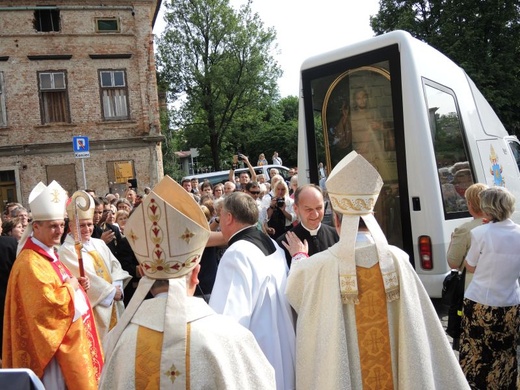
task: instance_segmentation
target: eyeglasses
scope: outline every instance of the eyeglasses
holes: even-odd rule
[[[107,214],[109,213],[115,215],[115,214],[116,213],[111,210],[105,210],[104,209],[103,214]]]
[[[259,195],[260,193],[260,191],[249,191],[251,194],[255,195]]]

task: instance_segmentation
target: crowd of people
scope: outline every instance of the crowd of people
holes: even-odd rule
[[[520,262],[513,261],[520,251],[520,227],[509,219],[514,209],[514,198],[505,188],[474,185],[465,194],[474,221],[455,230],[448,257],[451,266],[474,275],[460,304],[460,364],[452,350],[437,314],[406,253],[390,245],[374,217],[373,208],[383,184],[380,174],[365,158],[353,151],[340,161],[321,184],[299,185],[295,167],[287,179],[272,168],[269,178],[257,178],[246,155],[242,157],[250,171],[217,185],[186,178],[177,183],[168,176],[140,196],[132,187],[120,198],[110,194],[100,197],[90,190],[78,191],[69,196],[57,182],[37,185],[28,197],[28,210],[19,204],[6,204],[2,226],[14,225],[0,241],[0,295],[3,323],[2,368],[30,368],[48,389],[210,388],[215,389],[459,389],[516,388]],[[328,203],[333,205],[330,224],[324,222]]]

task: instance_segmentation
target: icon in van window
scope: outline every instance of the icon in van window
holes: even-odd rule
[[[327,166],[328,172],[347,154],[354,149],[370,162],[379,172],[386,183],[395,182],[397,178],[395,151],[395,144],[391,96],[390,75],[387,61],[369,66],[364,66],[348,70],[338,75],[329,86],[325,95],[322,108],[322,120]]]

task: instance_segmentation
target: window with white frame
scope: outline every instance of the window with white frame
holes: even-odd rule
[[[120,27],[119,18],[114,17],[112,18],[96,18],[95,22],[96,24],[95,26],[96,32],[101,33],[119,33],[120,31]]]
[[[51,123],[71,123],[67,89],[66,71],[47,71],[47,72],[38,72],[39,83],[40,101],[42,124]]]
[[[7,117],[6,108],[4,80],[4,76],[3,72],[0,72],[0,127],[6,127],[7,125]]]
[[[114,120],[127,119],[129,118],[128,99],[128,91],[126,81],[126,75],[124,70],[99,70],[100,80],[101,94],[103,113],[103,118],[106,120]]]

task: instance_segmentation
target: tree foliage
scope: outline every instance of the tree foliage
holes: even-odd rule
[[[187,143],[190,147],[199,148],[200,156],[211,156],[204,162],[219,170],[223,160],[229,158],[240,146],[241,142],[253,134],[264,111],[278,95],[276,82],[282,72],[270,53],[274,50],[275,33],[273,29],[265,29],[258,15],[252,12],[250,1],[235,12],[227,0],[173,0],[165,3],[167,27],[158,41],[157,63],[162,81],[168,86],[169,98],[174,104],[175,110],[173,126],[182,130]]]
[[[473,80],[493,107],[510,133],[520,134],[520,64],[518,60],[520,53],[520,3],[516,0],[434,0],[412,1],[380,0],[380,11],[370,19],[372,28],[377,35],[397,29],[406,30],[417,38],[426,42],[446,55],[463,68]]]
[[[298,121],[298,97],[294,96],[288,96],[272,103],[265,113],[263,120],[258,128],[244,144],[244,150],[249,157],[250,161],[255,164],[260,153],[264,153],[267,160],[271,163],[271,159],[274,152],[277,151],[282,159],[285,166],[292,167],[297,165],[297,143]]]

